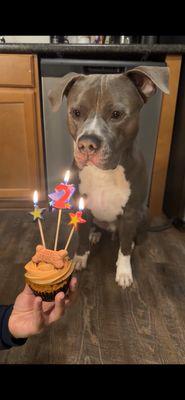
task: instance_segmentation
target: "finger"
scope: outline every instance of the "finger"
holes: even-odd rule
[[[65,296],[63,292],[59,292],[55,297],[55,307],[53,311],[51,313],[50,318],[50,322],[53,322],[57,320],[63,315],[64,315],[65,309],[65,303],[64,298]]]
[[[69,287],[70,291],[75,291],[77,286],[77,278],[75,277],[73,277],[70,282],[70,283]]]
[[[33,295],[34,297],[34,293],[33,292],[27,283],[26,284],[24,290],[23,289],[24,294]]]
[[[39,333],[42,328],[43,328],[44,322],[44,318],[42,308],[42,301],[41,297],[36,296],[33,307],[34,311],[35,321],[37,332],[35,333]]]
[[[50,313],[55,306],[55,302],[54,301],[50,302],[47,302],[43,301],[42,306],[42,308],[45,315],[46,313],[46,315]]]
[[[72,287],[70,287],[66,297],[66,300],[69,300],[69,302],[67,302],[68,307],[70,304],[71,306],[72,301],[73,303],[77,297],[78,292],[79,291],[75,289],[77,289],[77,285],[73,285],[72,283]]]
[[[67,302],[67,303],[68,307],[71,303],[72,302],[75,300],[77,293],[76,288],[77,290],[77,278],[75,277],[74,276],[71,280],[69,287],[69,289],[67,295],[67,300],[68,298],[69,302]]]
[[[65,297],[65,296],[64,292],[59,292],[55,297],[55,304],[57,300],[57,303],[59,301],[63,301]]]

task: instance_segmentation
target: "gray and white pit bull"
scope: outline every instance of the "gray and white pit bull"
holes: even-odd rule
[[[139,66],[122,74],[94,75],[86,75],[74,73],[70,73],[62,78],[59,86],[48,94],[53,111],[57,111],[62,103],[63,96],[67,96],[68,112],[68,124],[70,132],[75,142],[74,161],[73,166],[79,193],[86,198],[86,207],[90,212],[91,218],[89,223],[79,225],[79,242],[77,251],[74,259],[77,269],[86,268],[89,251],[89,236],[95,243],[100,237],[99,228],[118,232],[120,245],[117,261],[116,282],[123,288],[130,286],[133,281],[131,265],[131,254],[135,244],[146,228],[146,209],[144,205],[147,189],[147,177],[145,163],[142,155],[135,145],[135,140],[139,126],[139,117],[140,111],[146,101],[155,94],[157,87],[164,93],[168,93],[168,82],[169,72],[167,67],[149,67]],[[90,235],[91,221],[95,225]]]

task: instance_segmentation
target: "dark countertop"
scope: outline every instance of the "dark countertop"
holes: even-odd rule
[[[52,56],[56,55],[60,57],[76,56],[87,55],[87,56],[92,55],[92,57],[100,55],[110,56],[109,55],[117,57],[134,54],[135,55],[137,54],[141,56],[157,55],[174,54],[181,54],[185,53],[185,44],[171,44],[173,45],[165,44],[143,45],[139,44],[123,45],[90,45],[82,44],[78,45],[68,44],[26,44],[22,43],[18,44],[6,44],[0,44],[0,53],[31,53],[38,54],[44,56]]]

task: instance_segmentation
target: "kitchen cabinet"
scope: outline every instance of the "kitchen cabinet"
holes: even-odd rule
[[[150,201],[149,208],[151,216],[156,216],[157,217],[163,214],[163,206],[164,196],[168,166],[173,132],[174,116],[175,118],[177,96],[178,94],[179,82],[181,67],[182,59],[182,55],[171,55],[167,55],[165,60],[167,65],[169,69],[169,95],[164,95],[162,102],[160,117],[158,129],[158,136],[156,146],[155,155],[155,159],[153,165],[152,180],[150,192]]]
[[[39,81],[37,57],[33,55],[26,55],[8,54],[6,55],[0,55],[0,207],[23,207],[30,204],[32,200],[33,191],[37,189],[39,193],[39,200],[45,200],[46,196],[45,185],[44,160],[42,136],[41,113],[40,106]]]

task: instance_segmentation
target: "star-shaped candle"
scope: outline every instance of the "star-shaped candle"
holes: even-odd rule
[[[70,172],[71,171],[67,170],[64,178],[64,182],[61,183],[55,187],[55,192],[49,194],[48,196],[51,200],[50,204],[52,208],[57,208],[58,210],[58,216],[56,233],[55,238],[54,250],[57,250],[57,248],[59,233],[61,223],[62,213],[62,209],[70,209],[71,207],[69,201],[75,190],[74,185],[68,183],[70,176]]]
[[[33,221],[38,221],[38,224],[40,233],[43,246],[46,247],[45,242],[42,226],[41,219],[43,219],[42,213],[47,209],[43,208],[39,208],[38,203],[38,192],[36,191],[35,190],[33,196],[34,210],[32,212],[28,212],[33,216]]]
[[[29,213],[33,216],[33,219],[34,221],[38,219],[43,219],[42,213],[45,211],[45,208],[40,208],[36,207],[33,209],[35,210]]]
[[[79,201],[79,211],[78,211],[75,213],[69,213],[70,218],[70,222],[67,224],[73,226],[72,228],[66,244],[65,249],[66,251],[68,247],[71,240],[73,234],[76,229],[77,231],[77,227],[79,223],[86,223],[86,220],[82,218],[82,211],[84,208],[84,199],[81,197]]]

